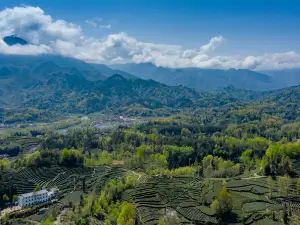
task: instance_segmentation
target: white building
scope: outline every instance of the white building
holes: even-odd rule
[[[59,189],[57,188],[51,188],[49,192],[48,193],[49,199],[51,199],[55,197],[58,193]]]
[[[40,191],[23,194],[19,196],[19,205],[20,207],[24,207],[36,204],[40,204],[41,203],[46,202],[53,198],[57,195],[58,191],[58,189],[57,188],[53,188],[49,190],[51,191],[44,190],[40,190]]]

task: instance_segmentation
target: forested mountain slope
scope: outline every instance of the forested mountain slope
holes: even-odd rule
[[[157,67],[150,63],[145,63],[137,64],[131,63],[133,64],[121,64],[111,65],[112,68],[119,69],[135,75],[144,79],[151,79],[170,85],[183,85],[188,87],[206,91],[217,90],[231,85],[237,88],[251,90],[258,90],[256,91],[275,89],[282,86],[271,77],[265,74],[245,69],[231,69],[227,70],[215,69],[187,68],[172,69],[172,68]]]
[[[124,112],[135,115],[169,115],[173,112],[177,112],[182,109],[193,109],[205,107],[215,107],[233,103],[242,104],[247,104],[250,102],[272,102],[281,106],[289,106],[292,118],[294,118],[299,102],[299,86],[273,91],[259,92],[240,89],[233,86],[228,86],[222,89],[211,92],[204,92],[182,86],[170,86],[151,80],[143,80],[121,71],[113,70],[104,65],[100,65],[88,64],[82,61],[58,56],[32,56],[32,57],[0,55],[0,104],[3,108],[16,107],[35,108],[38,110],[50,110],[53,112],[76,113],[89,113],[99,111],[113,110],[115,112]],[[269,78],[264,76],[256,75],[260,80],[269,82]],[[222,71],[212,70],[222,75]],[[238,70],[232,70],[232,73],[238,73]],[[246,74],[255,72],[249,71],[244,71]]]
[[[286,69],[282,70],[276,70],[266,71],[262,71],[262,73],[266,74],[272,77],[273,80],[284,87],[294,86],[300,84],[300,69]]]
[[[203,93],[184,87],[172,87],[150,80],[134,79],[136,80],[127,79],[119,75],[114,75],[102,81],[89,81],[75,74],[67,74],[59,72],[52,74],[50,78],[43,82],[38,82],[26,91],[22,105],[28,107],[37,107],[40,109],[48,109],[50,108],[67,112],[93,112],[108,109],[119,109],[123,107],[132,107],[136,106],[140,108],[150,109],[154,109],[166,107],[176,109],[200,106],[205,106],[219,104],[217,100],[213,101],[206,101],[200,104],[199,100],[204,99],[211,95]]]

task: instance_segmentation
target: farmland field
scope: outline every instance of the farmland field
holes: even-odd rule
[[[216,218],[210,207],[210,205],[214,198],[217,197],[222,187],[222,181],[213,180],[182,176],[170,178],[162,177],[149,177],[140,184],[137,188],[128,190],[123,195],[123,199],[130,202],[134,203],[140,220],[146,225],[157,224],[160,217],[168,212],[175,212],[178,216],[182,224],[191,224],[195,222],[198,224],[217,224]],[[288,197],[278,198],[272,198],[271,199],[265,177],[260,179],[246,180],[239,180],[233,179],[228,181],[226,185],[230,194],[232,194],[233,204],[234,205],[233,212],[237,214],[236,223],[253,224],[272,224],[272,213],[283,208],[284,204],[292,204]],[[300,204],[294,204],[291,210],[300,211]],[[273,194],[277,194],[275,190]]]
[[[12,186],[17,188],[17,193],[22,194],[32,192],[37,185],[41,186],[41,188],[48,189],[55,187],[59,188],[61,197],[69,194],[77,190],[82,190],[82,180],[85,179],[85,184],[87,189],[92,189],[96,183],[98,187],[99,186],[104,185],[108,180],[113,179],[117,179],[123,176],[127,172],[121,168],[115,167],[95,167],[73,168],[58,166],[53,166],[51,167],[29,168],[22,168],[12,172],[6,174],[2,176],[1,188],[4,189],[5,187]]]

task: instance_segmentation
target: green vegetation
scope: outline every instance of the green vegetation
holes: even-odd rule
[[[233,207],[232,200],[232,195],[228,193],[226,188],[224,187],[223,187],[219,194],[217,199],[214,200],[211,204],[211,208],[216,215],[218,217],[223,219],[227,217],[230,217],[230,214]]]
[[[1,111],[2,120],[8,127],[2,129],[0,135],[0,209],[7,208],[18,199],[17,195],[55,187],[59,188],[59,193],[55,200],[16,212],[11,212],[1,219],[9,224],[22,219],[43,224],[52,224],[56,221],[61,221],[65,224],[147,225],[166,224],[219,224],[223,222],[233,224],[280,224],[284,223],[297,224],[297,216],[300,209],[300,182],[297,177],[300,171],[300,134],[299,87],[261,93],[239,90],[229,87],[220,92],[206,93],[182,87],[169,87],[150,80],[126,79],[118,74],[99,81],[90,81],[76,73],[53,71],[52,75],[35,84],[35,88],[24,88],[19,94],[25,98],[16,108],[6,108]],[[116,117],[123,121],[136,121],[131,117],[126,119],[111,114],[124,115],[145,116],[141,123],[125,122],[116,125]],[[110,113],[111,118],[107,119],[93,112]],[[82,118],[85,113],[94,113],[86,120]],[[110,123],[110,129],[105,128]]]

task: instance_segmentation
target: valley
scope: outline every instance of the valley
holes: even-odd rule
[[[43,117],[29,120],[20,117],[19,122],[6,123],[1,133],[1,154],[9,155],[1,160],[1,208],[5,209],[9,204],[17,204],[12,200],[23,194],[34,192],[37,188],[44,190],[58,188],[58,195],[49,202],[34,205],[3,215],[1,219],[3,223],[14,224],[45,224],[50,223],[74,224],[78,223],[101,224],[120,224],[124,212],[138,224],[220,224],[222,220],[229,224],[298,224],[300,179],[298,160],[300,155],[299,140],[299,95],[298,86],[261,94],[230,88],[214,93],[200,94],[205,96],[210,107],[204,106],[195,99],[194,105],[186,105],[174,112],[170,107],[162,105],[156,116],[142,116],[138,113],[123,114],[99,112],[84,114],[65,115],[58,110],[51,109],[53,115],[60,115],[60,117],[44,120]],[[14,115],[6,111],[2,121],[8,121],[6,115],[16,116],[17,110]],[[118,87],[122,87],[122,82],[129,82],[122,79]],[[220,96],[228,102],[221,102]],[[125,111],[132,111],[129,106]]]
[[[49,54],[2,54],[0,45],[0,223],[7,225],[160,225],[216,225],[231,224],[261,225],[300,224],[300,86],[297,69],[271,70],[230,69],[218,68],[182,67],[175,65],[171,68],[148,62],[118,64],[117,60],[112,60],[107,65],[85,61],[53,52]],[[46,47],[25,40],[15,35],[0,38],[0,44],[9,49]],[[183,52],[184,57],[195,54],[207,59],[206,50],[213,47],[211,42],[200,48],[199,52],[192,50]],[[120,43],[113,43],[119,36],[110,36],[109,43],[113,54]],[[79,40],[87,43],[94,40],[81,36]],[[171,51],[163,45],[158,45],[169,55]],[[135,40],[131,39],[125,46],[131,46]],[[216,37],[212,41],[221,41],[223,37]],[[226,56],[213,59],[227,60]],[[70,25],[70,30],[75,29],[76,25]],[[59,20],[55,25],[65,23]],[[127,34],[120,34],[125,39]],[[133,46],[144,46],[140,43]]]

